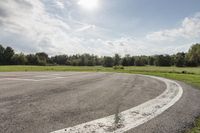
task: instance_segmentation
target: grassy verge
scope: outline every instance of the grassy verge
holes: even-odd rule
[[[0,66],[0,72],[8,72],[27,71],[78,71],[97,72],[118,72],[123,73],[142,74],[149,75],[158,76],[171,79],[182,81],[192,85],[195,86],[200,89],[200,68],[195,68],[185,67],[181,68],[173,67],[157,67],[153,66],[137,67],[126,67],[123,69],[119,69],[115,70],[112,68],[106,68],[98,66],[92,67],[84,67],[64,66]],[[190,133],[200,133],[200,117],[196,122],[195,127],[189,131],[187,132]]]
[[[195,123],[193,128],[186,132],[187,133],[200,133],[200,118],[198,118]]]

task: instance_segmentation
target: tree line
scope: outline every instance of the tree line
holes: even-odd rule
[[[200,66],[200,44],[193,44],[187,53],[181,52],[171,55],[164,54],[166,55],[141,56],[133,56],[127,55],[123,57],[122,58],[119,54],[115,54],[113,57],[109,56],[104,56],[100,57],[95,55],[87,54],[65,55],[58,55],[50,57],[45,52],[41,52],[34,54],[30,54],[26,55],[22,53],[15,53],[14,49],[10,47],[8,47],[4,48],[3,45],[0,45],[0,65],[39,65],[43,66],[48,65],[56,65],[77,66],[102,66],[107,67],[120,66],[144,66],[148,65],[155,66],[176,66],[178,67],[191,66],[193,67]]]

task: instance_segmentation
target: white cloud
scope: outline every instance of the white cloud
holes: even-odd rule
[[[63,0],[55,0],[55,4],[60,8],[63,9],[65,7],[64,2]]]
[[[152,41],[173,41],[177,40],[177,38],[191,39],[198,38],[200,35],[200,16],[198,12],[195,16],[191,17],[187,17],[182,21],[182,25],[178,28],[172,29],[167,29],[160,31],[154,32],[147,35],[146,38]]]
[[[72,44],[67,43],[70,42],[76,42],[76,40],[72,40],[68,34],[69,33],[71,32],[71,27],[65,22],[61,20],[54,17],[47,12],[46,12],[44,4],[39,0],[33,0],[35,1],[30,0],[20,1],[21,2],[14,0],[8,0],[6,1],[1,1],[0,4],[0,8],[4,8],[3,11],[8,12],[6,16],[0,16],[0,26],[4,33],[7,33],[7,37],[14,34],[19,37],[20,37],[27,41],[23,41],[25,42],[29,41],[29,43],[25,45],[28,45],[37,51],[37,50],[42,51],[47,51],[51,53],[53,53],[59,49],[59,50],[70,49]],[[24,5],[24,8],[20,7],[25,3],[28,5]]]
[[[118,53],[123,55],[127,54],[136,55],[147,55],[169,53],[174,53],[181,50],[185,51],[190,46],[188,42],[183,44],[187,45],[182,45],[177,38],[198,38],[200,33],[200,16],[198,13],[193,17],[189,18],[185,18],[182,24],[179,28],[165,30],[156,32],[149,34],[145,37],[139,39],[128,36],[122,37],[113,37],[114,31],[99,27],[98,25],[90,24],[79,21],[74,20],[73,16],[67,16],[62,17],[62,15],[58,17],[56,13],[48,12],[46,5],[40,0],[8,0],[2,1],[0,0],[0,40],[11,46],[18,49],[18,51],[27,52],[37,52],[42,51],[46,52],[51,55],[60,54],[90,53],[100,55],[113,55],[114,53]],[[65,10],[65,7],[70,5],[68,0],[54,0],[54,4],[59,8]],[[169,40],[174,41],[178,45],[171,44]],[[68,11],[66,14],[70,14]],[[189,42],[195,42],[193,40]]]
[[[76,30],[76,32],[82,32],[88,30],[93,30],[97,27],[94,25],[86,25]]]
[[[3,8],[4,14],[0,13],[0,28],[2,29],[0,32],[0,40],[6,40],[7,43],[20,51],[27,52],[33,52],[44,51],[52,55],[59,54],[92,53],[94,52],[100,55],[102,50],[104,44],[102,40],[100,41],[99,37],[102,38],[104,33],[101,33],[101,29],[96,27],[95,25],[87,24],[83,23],[79,23],[72,21],[62,19],[47,12],[44,4],[39,0],[26,0],[22,1],[16,0],[8,0],[6,1],[0,1],[0,9]],[[17,41],[13,42],[7,38],[12,39]],[[24,4],[24,8],[20,7]],[[89,39],[93,37],[93,40]]]

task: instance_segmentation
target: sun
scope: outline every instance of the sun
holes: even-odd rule
[[[99,4],[99,0],[79,0],[78,5],[79,5],[83,8],[87,9],[88,10],[93,10],[98,8]]]

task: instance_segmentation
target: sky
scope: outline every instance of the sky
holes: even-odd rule
[[[18,52],[30,53],[41,52],[45,52],[50,55],[65,54],[70,55],[88,53],[102,56],[107,55],[111,56],[117,53],[121,55],[144,55],[167,54],[173,54],[179,52],[187,52],[192,44],[200,42],[200,0],[0,0],[0,44],[13,47]]]

